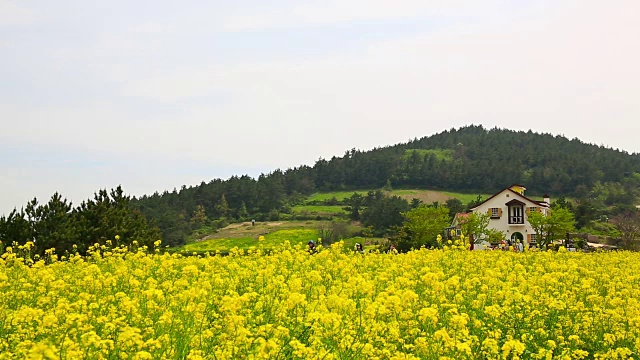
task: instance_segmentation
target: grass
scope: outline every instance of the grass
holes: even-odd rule
[[[252,238],[257,240],[259,236],[264,235],[280,230],[311,229],[316,229],[324,222],[320,221],[275,221],[271,222],[256,222],[254,226],[250,222],[236,223],[230,225],[211,234],[194,241],[200,241],[212,239],[225,239],[248,238]]]
[[[435,201],[442,203],[449,199],[453,198],[458,199],[465,204],[476,199],[478,194],[472,194],[434,190],[418,189],[394,189],[390,191],[385,191],[386,194],[399,196],[408,200],[415,198],[419,199],[426,203],[431,203]],[[355,192],[365,196],[369,190],[354,190],[352,191],[343,191],[316,193],[311,196],[307,199],[307,203],[315,201],[324,201],[329,200],[335,197],[338,201],[351,197]],[[483,200],[491,196],[491,194],[480,194]],[[295,210],[302,207],[294,207]],[[334,208],[341,208],[339,205]],[[328,206],[326,208],[332,208],[334,207]],[[312,206],[303,206],[307,208]]]
[[[356,190],[352,191],[343,191],[331,192],[317,193],[312,195],[306,200],[307,202],[320,201],[324,201],[332,199],[334,197],[340,201],[351,197],[354,193],[358,193],[362,195],[366,195],[369,190]]]
[[[255,247],[262,246],[267,249],[283,244],[287,241],[292,245],[301,244],[305,244],[310,240],[317,240],[317,229],[285,229],[275,231],[271,233],[264,235],[265,239],[261,245],[257,238],[253,237],[225,238],[216,238],[187,244],[180,248],[180,250],[187,251],[194,251],[198,252],[209,251],[213,252],[218,251],[227,251],[235,247],[246,250]]]
[[[329,222],[326,221],[284,221],[280,222],[258,222],[253,227],[250,222],[232,224],[201,240],[192,242],[174,250],[181,252],[226,252],[235,247],[245,250],[261,246],[265,249],[271,249],[288,241],[292,245],[300,244],[305,245],[311,240],[317,240],[319,227]],[[382,238],[376,238],[351,237],[343,239],[346,249],[353,249],[356,243],[363,243],[366,250],[386,241]],[[348,232],[353,233],[361,230],[361,225],[349,223]],[[258,240],[261,235],[266,239],[260,244]]]
[[[452,161],[455,151],[451,149],[407,149],[404,155],[405,159],[409,159],[416,152],[421,158],[425,158],[423,157],[428,154],[434,157],[438,162],[443,160],[448,161]]]
[[[314,205],[300,205],[292,208],[292,212],[296,214],[305,213],[315,215],[329,215],[344,214],[348,213],[342,208],[345,206],[336,206]]]
[[[478,195],[481,195],[483,201],[484,200],[485,200],[492,196],[492,194],[469,194],[453,192],[441,192],[450,198],[454,198],[459,200],[464,204],[466,204],[472,201],[476,200]]]

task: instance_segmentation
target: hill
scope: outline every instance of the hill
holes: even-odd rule
[[[134,201],[135,206],[161,229],[166,243],[173,245],[182,243],[193,231],[205,225],[221,229],[229,222],[252,219],[269,220],[300,218],[293,210],[296,205],[307,205],[304,200],[315,193],[338,191],[347,195],[358,189],[392,188],[449,191],[471,194],[489,194],[513,183],[525,184],[530,195],[571,196],[577,199],[603,196],[609,204],[623,202],[627,205],[634,202],[640,183],[640,155],[586,143],[576,139],[569,140],[563,136],[494,128],[490,129],[472,125],[399,144],[365,151],[351,149],[342,156],[318,160],[313,167],[304,166],[283,170],[277,169],[256,179],[248,176],[234,176],[227,180],[216,179],[199,185],[139,198]],[[604,189],[604,193],[593,194],[593,188]],[[340,209],[323,209],[333,211]]]

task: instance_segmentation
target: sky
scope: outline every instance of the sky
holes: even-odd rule
[[[558,0],[554,1],[456,0],[279,0],[150,1],[0,0],[0,213],[7,213],[36,196],[43,203],[56,191],[78,204],[99,189],[122,185],[125,192],[136,196],[246,173],[253,176],[337,156],[352,148],[367,150],[471,124],[558,134],[631,152],[640,152],[640,21],[639,0]]]

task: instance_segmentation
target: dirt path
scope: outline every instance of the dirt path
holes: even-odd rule
[[[411,201],[414,197],[420,200],[426,204],[430,204],[436,201],[440,203],[443,203],[452,198],[452,197],[445,194],[441,192],[437,191],[424,190],[419,192],[415,194],[410,194],[398,195],[401,197],[409,201]]]
[[[275,221],[271,222],[257,222],[253,226],[251,222],[233,223],[224,228],[220,229],[216,233],[208,235],[196,241],[202,241],[210,239],[233,238],[244,238],[251,237],[257,239],[260,235],[264,235],[276,230],[299,228],[317,228],[319,221],[290,221],[284,222]]]

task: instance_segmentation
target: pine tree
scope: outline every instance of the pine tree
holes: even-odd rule
[[[206,221],[207,221],[207,217],[205,209],[202,205],[197,205],[196,208],[193,213],[191,219],[192,224],[193,224],[197,227],[203,226]]]
[[[247,210],[245,202],[243,201],[238,211],[238,216],[239,220],[243,221],[248,219],[249,218],[249,214]]]
[[[228,203],[226,199],[225,194],[222,194],[220,199],[217,205],[216,206],[216,211],[222,219],[223,218],[228,218],[230,214],[230,209]]]

